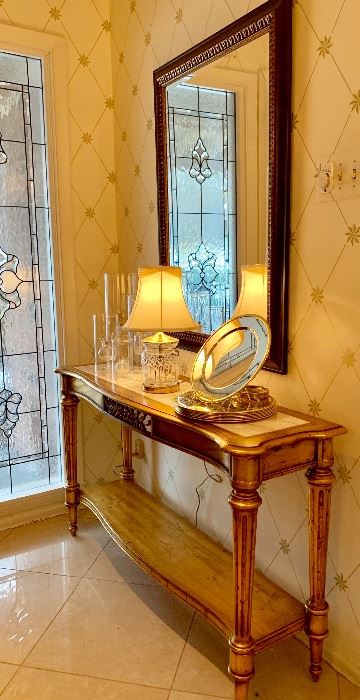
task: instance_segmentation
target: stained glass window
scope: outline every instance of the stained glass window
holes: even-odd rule
[[[58,383],[54,374],[57,358],[50,220],[45,132],[42,63],[40,59],[0,52],[0,118],[1,146],[5,155],[0,162],[0,499],[53,487],[62,481],[59,420]]]
[[[237,301],[236,248],[236,180],[235,96],[233,92],[184,84],[177,84],[167,89],[169,181],[170,249],[170,263],[182,267],[185,284],[185,293],[188,305],[194,316],[202,325],[204,331],[211,332],[229,317]]]

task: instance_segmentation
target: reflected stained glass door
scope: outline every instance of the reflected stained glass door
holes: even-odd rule
[[[42,64],[40,59],[0,52],[0,130],[1,134],[0,167],[0,498],[4,499],[54,486],[62,482],[62,468],[60,452],[60,432],[57,378],[54,374],[57,358],[49,203],[45,133]]]
[[[235,93],[227,91],[180,84],[167,88],[168,132],[170,244],[170,264],[180,266],[184,272],[186,300],[193,315],[201,324],[204,331],[211,332],[229,318],[237,302],[237,270],[236,151],[235,126]]]

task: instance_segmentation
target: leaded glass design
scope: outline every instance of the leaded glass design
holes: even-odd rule
[[[237,302],[236,191],[235,93],[227,91],[184,84],[176,84],[167,89],[169,184],[170,248],[170,264],[182,267],[187,303],[193,315],[201,324],[204,331],[211,332],[229,318]]]
[[[0,52],[0,120],[1,146],[7,157],[0,162],[0,499],[6,499],[13,495],[39,490],[62,483],[62,470],[60,448],[58,381],[54,374],[57,358],[48,185],[42,71],[42,63],[40,59]]]

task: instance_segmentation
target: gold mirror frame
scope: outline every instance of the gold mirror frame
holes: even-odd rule
[[[269,167],[267,265],[268,277],[268,296],[267,319],[271,330],[272,342],[270,352],[263,369],[283,374],[287,372],[288,324],[288,267],[290,232],[290,168],[291,146],[291,87],[292,43],[292,0],[270,0],[161,67],[154,71],[155,125],[158,201],[159,235],[159,249],[160,265],[170,264],[167,150],[166,87],[191,72],[240,47],[265,33],[269,34]],[[180,340],[180,347],[197,351],[206,340],[207,334],[192,332],[177,333]]]

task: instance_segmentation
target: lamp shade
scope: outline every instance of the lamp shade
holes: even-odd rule
[[[267,317],[267,269],[266,265],[260,264],[250,266],[241,266],[241,290],[239,299],[235,309],[232,315],[234,317],[247,314],[254,315],[258,315],[266,319]]]
[[[197,330],[198,325],[191,316],[184,299],[182,287],[182,271],[180,267],[164,266],[148,268],[139,268],[138,273],[139,278],[136,298],[132,311],[124,327],[130,330],[137,331],[157,330],[164,331]]]

